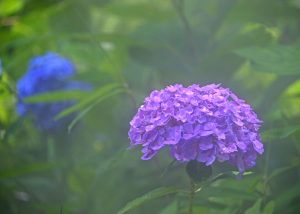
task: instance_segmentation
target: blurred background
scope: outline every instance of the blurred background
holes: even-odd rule
[[[219,179],[196,194],[194,213],[245,213],[249,214],[300,213],[300,0],[103,0],[0,0],[0,191],[0,213],[65,213],[91,213],[112,214],[125,212],[135,214],[160,214],[187,213],[188,196],[164,188],[146,197],[140,197],[153,189],[164,187],[174,187],[189,191],[189,181],[183,164],[173,164],[166,150],[148,162],[140,160],[141,153],[139,148],[129,149],[129,140],[127,136],[130,121],[145,97],[154,89],[160,89],[170,84],[179,83],[186,85],[197,84],[220,83],[248,102],[264,122],[260,132],[266,151],[258,160],[257,166],[240,179],[233,178]],[[36,128],[30,118],[17,116],[15,106],[17,101],[16,82],[27,71],[29,60],[33,57],[45,54],[49,50],[71,60],[77,72],[73,79],[91,84],[93,89],[83,96],[77,96],[76,117],[62,128],[59,133],[45,133]],[[55,96],[42,96],[27,102],[55,102]],[[125,210],[121,210],[126,204],[135,199]],[[57,99],[68,95],[56,93]]]

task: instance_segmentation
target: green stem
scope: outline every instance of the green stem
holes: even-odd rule
[[[190,181],[190,188],[189,203],[189,207],[188,212],[189,214],[193,214],[193,203],[195,192],[195,184],[191,178]]]

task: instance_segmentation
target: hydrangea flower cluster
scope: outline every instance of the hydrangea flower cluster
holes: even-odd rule
[[[216,161],[222,162],[227,161],[238,168],[241,173],[255,165],[257,155],[263,153],[264,149],[258,132],[261,122],[250,106],[240,99],[228,89],[212,84],[201,87],[198,85],[192,85],[186,88],[179,84],[175,84],[167,87],[161,91],[155,90],[146,99],[130,123],[129,137],[131,141],[131,146],[142,145],[142,160],[150,160],[158,151],[164,147],[169,147],[171,156],[181,162],[187,162],[191,160],[196,160],[208,166],[212,164]]]
[[[86,90],[91,87],[88,85],[77,81],[69,80],[75,73],[75,67],[69,60],[51,52],[49,52],[44,55],[35,57],[29,62],[29,66],[27,72],[18,80],[17,85],[18,101],[16,107],[17,113],[21,116],[28,113],[33,115],[35,124],[40,130],[52,132],[60,128],[70,117],[63,118],[59,120],[54,120],[54,117],[60,112],[74,103],[74,101],[64,101],[49,103],[37,103],[27,104],[23,102],[24,98],[31,96],[48,92],[67,90]]]

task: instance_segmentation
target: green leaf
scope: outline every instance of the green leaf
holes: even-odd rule
[[[275,177],[284,173],[287,171],[292,170],[290,169],[296,168],[300,166],[300,159],[297,159],[297,160],[291,163],[287,166],[279,168],[278,168],[271,173],[268,177],[267,179],[268,182]]]
[[[25,103],[32,103],[49,102],[53,102],[71,100],[78,100],[82,98],[88,94],[88,92],[78,91],[80,90],[75,90],[73,91],[58,91],[40,94],[28,97],[27,97],[24,99]]]
[[[24,0],[1,0],[0,3],[0,16],[6,16],[14,13],[18,11],[22,8],[24,4]]]
[[[66,109],[58,114],[55,118],[55,119],[59,119],[65,116],[80,110],[84,108],[94,102],[98,102],[102,101],[107,98],[106,95],[113,90],[120,89],[122,85],[114,83],[112,84],[108,84],[98,89],[93,92],[90,92],[91,94],[76,104]]]
[[[179,191],[177,188],[171,187],[162,187],[153,190],[144,195],[133,200],[126,204],[122,209],[117,212],[117,214],[123,214],[137,207],[138,207],[148,201],[168,195],[173,193],[177,193]]]
[[[291,201],[297,197],[299,197],[300,187],[300,183],[294,185],[290,188],[283,192],[277,196],[275,201],[276,207],[276,211],[279,211],[280,209],[285,207],[285,208],[289,205]]]
[[[177,212],[177,208],[178,204],[177,201],[175,201],[171,203],[161,211],[160,212],[159,214],[173,214]]]
[[[92,103],[92,104],[80,112],[72,121],[68,127],[68,132],[70,132],[75,125],[76,125],[78,121],[84,117],[89,111],[102,101],[110,97],[123,92],[123,89],[117,89],[105,95],[99,99],[98,98],[97,102]]]
[[[284,128],[284,130],[281,136],[280,135],[280,139],[283,139],[288,137],[294,134],[300,130],[300,126],[289,126],[291,127]]]
[[[146,3],[148,2],[143,3],[139,2],[141,3],[129,4],[120,3],[114,4],[109,4],[108,6],[104,7],[104,10],[116,15],[117,15],[123,18],[127,18],[146,19],[150,21],[159,21],[175,17],[175,12],[169,7],[162,7],[161,5],[157,5],[150,2]]]
[[[263,210],[263,214],[272,214],[274,211],[275,206],[275,202],[274,201],[270,201],[270,203],[269,201]]]
[[[262,199],[258,199],[254,204],[254,205],[245,211],[245,214],[258,214],[262,212],[260,210]]]
[[[56,165],[58,164],[50,163],[35,163],[28,165],[19,167],[15,167],[10,169],[1,170],[0,173],[0,179],[4,179],[13,178],[19,176],[36,172],[44,171],[52,169],[58,166]]]
[[[250,171],[247,171],[243,173],[243,177],[244,176],[252,175],[254,173]],[[232,171],[233,175],[235,175],[236,176],[240,174],[240,172],[236,171]]]
[[[279,75],[300,75],[300,50],[299,46],[281,46],[274,46],[263,48],[257,47],[253,47],[245,48],[235,51],[235,53],[242,57],[249,59],[253,68],[258,71],[263,72],[267,72]]]
[[[257,197],[257,195],[252,192],[241,190],[225,187],[206,187],[208,188],[203,188],[199,194],[197,194],[197,197],[202,198],[213,197],[218,198],[222,198],[222,197],[235,199],[244,200],[255,200]]]
[[[299,131],[300,131],[300,126],[296,125],[297,126],[290,126],[279,128],[275,128],[268,130],[267,130],[262,133],[262,137],[264,141],[272,141],[282,139],[284,139],[291,136],[295,134]]]

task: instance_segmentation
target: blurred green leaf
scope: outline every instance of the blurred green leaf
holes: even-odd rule
[[[13,84],[6,73],[1,73],[1,60],[0,63],[0,128],[1,130],[1,125],[5,126],[9,125],[13,118],[11,113],[13,112],[15,102],[14,91],[11,85]],[[0,138],[1,140],[1,135]]]
[[[300,130],[300,126],[296,126],[298,125],[294,126],[290,126],[279,128],[275,128],[267,130],[263,132],[262,133],[262,137],[263,141],[272,141],[286,138],[291,136],[295,134]]]
[[[148,201],[168,195],[173,193],[177,193],[179,191],[177,188],[173,187],[162,187],[153,190],[144,195],[133,200],[126,204],[122,209],[117,212],[117,214],[123,214],[137,207],[138,207]]]
[[[285,206],[289,205],[291,201],[297,197],[299,197],[300,187],[300,183],[296,183],[298,184],[294,185],[288,189],[284,191],[276,197],[275,202],[276,206],[276,210],[284,209]]]
[[[177,201],[175,201],[171,203],[161,211],[160,212],[159,214],[175,214],[177,212],[177,208],[178,204]]]
[[[167,10],[171,7],[167,8],[162,6],[163,4],[165,7],[165,4],[161,2],[162,5],[157,5],[151,2],[138,2],[136,3],[131,3],[133,4],[126,3],[110,4],[105,7],[104,6],[104,10],[116,15],[120,16],[123,18],[148,19],[146,20],[153,21],[161,21],[175,16],[175,14],[174,10]]]
[[[1,0],[0,3],[0,16],[6,16],[14,13],[18,11],[22,8],[24,4],[24,0]]]
[[[207,207],[203,206],[194,206],[193,209],[193,213],[210,213],[211,209]],[[185,214],[186,213],[188,212],[188,208],[187,208],[183,210]]]
[[[260,210],[262,199],[258,199],[253,205],[253,206],[246,210],[245,213],[246,214],[260,214],[261,212]]]
[[[80,181],[75,174],[70,174],[68,177],[68,185],[71,190],[75,193],[79,193],[82,192],[83,188],[82,189],[82,185],[80,185]]]
[[[54,102],[70,100],[78,100],[84,97],[89,93],[87,92],[86,92],[78,90],[73,90],[75,91],[58,91],[40,94],[24,98],[25,103],[31,103],[50,102]]]
[[[96,102],[98,103],[102,101],[107,98],[109,97],[105,96],[110,92],[114,90],[119,89],[122,87],[120,84],[112,83],[113,84],[108,84],[99,88],[92,92],[90,92],[90,95],[83,99],[79,102],[63,111],[56,116],[55,119],[59,119],[65,116],[80,110],[84,108],[94,102]]]
[[[9,169],[1,170],[0,173],[0,179],[6,179],[13,178],[19,176],[36,172],[45,171],[50,170],[56,167],[58,167],[58,165],[53,163],[34,163],[32,164],[20,167],[16,167]]]
[[[268,202],[266,206],[265,206],[263,210],[263,214],[272,214],[274,211],[275,206],[275,202],[273,201],[269,201],[271,202]]]
[[[72,33],[89,32],[90,30],[90,18],[89,5],[84,2],[80,1],[76,1],[75,3],[71,1],[60,1],[62,2],[58,5],[57,9],[53,15],[52,13],[50,17],[49,15],[49,30],[55,33]]]
[[[275,20],[285,21],[286,20],[290,21],[299,17],[299,11],[295,8],[291,7],[289,1],[285,1],[263,0],[265,1],[257,0],[248,1],[246,0],[241,0],[236,3],[234,9],[231,13],[230,19],[233,21],[245,23],[250,22],[256,22],[261,23],[268,24]]]
[[[197,195],[197,197],[203,198],[212,197],[221,198],[223,197],[237,199],[249,200],[253,200],[257,198],[257,195],[252,192],[245,192],[245,191],[232,188],[224,187],[206,187],[208,188],[203,188]]]
[[[294,134],[299,131],[300,131],[300,126],[292,126],[284,128],[284,130],[281,135],[280,138],[283,139],[288,137]]]
[[[255,70],[262,72],[266,72],[273,73],[279,75],[300,75],[300,49],[298,45],[292,46],[277,46],[268,47],[264,48],[256,47],[252,47],[240,49],[235,51],[235,53],[250,60],[251,64]]]
[[[268,177],[267,180],[268,178],[268,182],[269,181],[277,176],[283,174],[281,173],[285,173],[285,172],[294,168],[296,168],[300,166],[300,159],[297,159],[295,162],[291,163],[287,166],[278,168],[273,171]]]
[[[290,0],[290,3],[294,6],[298,8],[300,8],[300,0]]]
[[[98,101],[91,104],[91,105],[81,111],[72,121],[68,127],[68,131],[69,133],[72,129],[80,119],[81,119],[91,110],[98,104],[104,100],[112,96],[114,96],[118,94],[123,92],[125,90],[121,89],[117,89],[110,92],[109,92],[105,95],[97,100]]]

